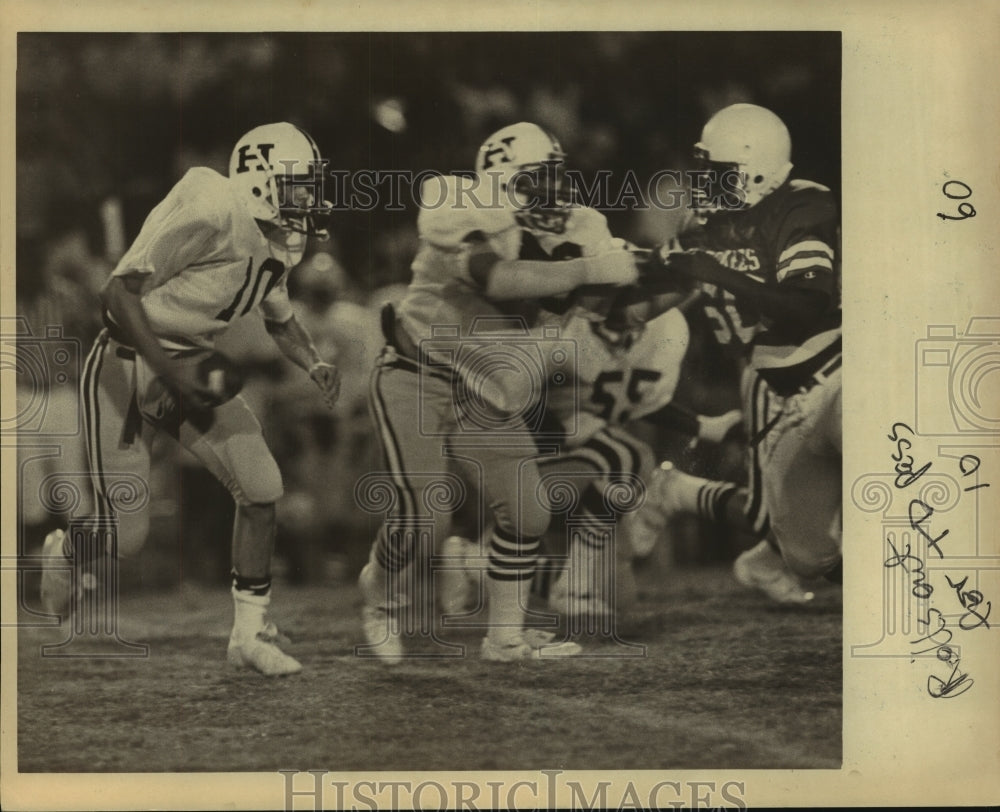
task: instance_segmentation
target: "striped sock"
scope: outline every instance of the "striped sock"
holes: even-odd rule
[[[697,499],[697,514],[700,518],[717,523],[725,523],[726,519],[725,511],[727,503],[739,490],[738,486],[732,483],[717,481],[706,481],[698,488]]]
[[[235,569],[231,572],[233,579],[233,587],[236,591],[249,594],[260,597],[268,595],[272,584],[272,580],[270,575],[254,577],[245,577],[238,574]]]
[[[550,594],[552,585],[562,568],[555,562],[551,559],[543,556],[538,558],[534,575],[531,584],[531,594],[542,600],[547,600]]]
[[[539,538],[523,538],[496,527],[490,537],[487,587],[489,621],[488,638],[501,645],[519,642],[540,544]]]

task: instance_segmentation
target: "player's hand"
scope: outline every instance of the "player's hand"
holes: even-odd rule
[[[197,367],[192,365],[173,364],[163,375],[169,387],[173,390],[185,407],[199,411],[206,411],[218,405],[218,393],[200,378]]]
[[[681,272],[680,266],[687,255],[675,238],[652,249],[648,249],[637,255],[640,259],[640,271],[639,284],[650,293],[688,293],[695,287],[696,283],[693,278]]]
[[[309,370],[309,376],[319,388],[325,402],[329,408],[333,408],[339,397],[341,386],[341,375],[339,370],[335,365],[321,361],[312,365]]]
[[[685,251],[676,237],[668,240],[656,246],[648,252],[648,258],[650,263],[661,268],[669,268],[678,256],[684,255]]]
[[[737,408],[721,415],[712,417],[698,415],[699,429],[698,438],[713,443],[721,443],[727,440],[734,439],[739,435],[742,429],[742,412]]]
[[[600,285],[598,284],[627,285],[634,284],[638,279],[638,271],[634,254],[628,250],[617,249],[585,258],[586,266],[586,277],[583,284]]]
[[[721,266],[710,253],[700,250],[677,250],[671,247],[670,242],[656,248],[656,264],[658,264],[675,278],[680,278],[705,282],[716,282],[717,272]]]

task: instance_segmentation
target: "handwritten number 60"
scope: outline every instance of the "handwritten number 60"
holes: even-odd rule
[[[971,196],[972,192],[971,188],[963,182],[954,180],[949,180],[942,187],[942,193],[948,198],[952,200],[965,200]],[[957,206],[957,211],[960,216],[953,216],[942,213],[937,213],[938,217],[944,220],[962,220],[967,219],[976,215],[976,210],[969,202],[962,202]],[[960,187],[958,193],[953,193],[949,187]]]

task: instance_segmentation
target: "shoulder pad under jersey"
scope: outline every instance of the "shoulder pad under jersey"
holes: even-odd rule
[[[472,235],[477,233],[487,237],[504,231],[517,225],[511,209],[486,196],[475,178],[439,175],[424,179],[420,191],[420,210],[417,221],[419,236],[432,244],[448,248],[458,248]]]

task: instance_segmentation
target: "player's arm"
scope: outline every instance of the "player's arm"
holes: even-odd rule
[[[774,284],[763,284],[752,277],[721,265],[711,254],[700,250],[677,252],[677,245],[665,245],[656,251],[654,260],[669,272],[715,285],[728,291],[767,318],[794,329],[808,329],[826,314],[836,299],[836,283],[834,263],[838,216],[832,196],[826,188],[807,183],[793,192],[776,223],[771,226],[771,244],[775,246]]]
[[[798,287],[794,285],[768,285],[744,273],[725,267],[708,253],[700,250],[659,254],[654,261],[661,264],[665,272],[715,285],[728,291],[767,318],[797,328],[808,328],[826,313],[831,303],[831,293],[818,287]]]
[[[216,394],[199,380],[193,366],[176,364],[162,348],[153,331],[140,297],[144,275],[126,273],[111,276],[101,291],[102,303],[128,342],[149,365],[157,375],[161,377],[191,406],[198,409],[208,409],[213,405]]]
[[[324,360],[319,354],[308,332],[295,315],[287,298],[286,288],[283,283],[260,304],[267,331],[283,354],[299,367],[306,371],[319,388],[328,406],[332,407],[338,399],[341,385],[341,378],[339,370],[335,365]]]
[[[488,298],[498,300],[536,298],[561,295],[586,285],[625,285],[633,283],[638,277],[633,256],[626,250],[614,250],[598,255],[559,261],[513,260],[502,260],[485,241],[472,246],[468,258],[469,274]]]

